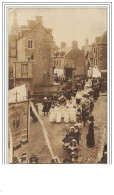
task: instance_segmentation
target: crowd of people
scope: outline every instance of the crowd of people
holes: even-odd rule
[[[94,129],[94,118],[93,113],[94,105],[95,101],[99,98],[99,93],[102,92],[102,83],[100,79],[99,78],[95,79],[92,80],[92,89],[90,89],[88,93],[83,95],[83,91],[85,87],[86,80],[83,78],[79,78],[75,80],[75,84],[73,88],[69,86],[62,88],[62,90],[56,94],[56,95],[49,98],[45,97],[42,102],[43,106],[42,112],[44,113],[44,116],[48,115],[49,117],[49,122],[52,123],[65,123],[66,125],[66,132],[64,138],[62,139],[63,143],[63,148],[67,151],[66,154],[67,154],[65,159],[64,159],[63,163],[71,163],[75,162],[78,157],[78,149],[81,137],[83,130],[87,123],[87,125],[88,131],[86,137],[86,141],[87,147],[91,147],[90,148],[95,146]]]
[[[54,82],[57,83],[63,84],[66,80],[64,75],[59,76],[56,74],[54,74]]]

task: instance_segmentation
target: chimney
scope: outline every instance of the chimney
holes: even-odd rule
[[[74,41],[76,40],[72,41],[72,48],[77,48],[78,46],[78,41]]]
[[[39,23],[43,25],[42,16],[35,16],[36,20],[37,21],[35,21],[37,25]]]
[[[30,29],[35,25],[35,21],[31,20],[27,20],[28,28]]]

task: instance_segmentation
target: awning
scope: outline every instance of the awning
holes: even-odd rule
[[[107,70],[100,70],[101,73],[107,73]]]

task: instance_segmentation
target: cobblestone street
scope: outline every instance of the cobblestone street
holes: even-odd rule
[[[98,162],[98,154],[100,150],[102,144],[102,140],[104,128],[106,125],[106,96],[100,96],[98,100],[95,103],[93,113],[95,120],[94,122],[95,146],[94,148],[88,148],[86,145],[86,137],[88,130],[88,124],[86,124],[85,128],[82,129],[82,133],[80,142],[79,146],[79,150],[78,155],[79,153],[79,157],[76,162],[77,163],[94,163]],[[15,151],[15,157],[16,155],[19,160],[21,157],[21,155],[23,151],[27,153],[28,158],[32,155],[30,154],[35,154],[37,155],[39,159],[39,163],[50,163],[51,161],[51,156],[45,141],[41,126],[39,122],[34,123],[31,118],[30,126],[29,137],[29,143],[25,145],[24,145],[19,149]],[[60,123],[61,124],[51,123],[49,121],[49,117],[47,114],[44,118],[42,111],[42,106],[43,105],[39,104],[39,112],[43,122],[47,130],[49,139],[55,156],[58,158],[60,163],[63,163],[63,161],[66,156],[65,152],[62,146],[63,144],[62,140],[66,132],[66,126],[64,122]],[[91,89],[85,89],[83,93],[87,92],[87,91]]]

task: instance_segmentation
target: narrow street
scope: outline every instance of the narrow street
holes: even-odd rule
[[[95,143],[95,147],[93,148],[88,148],[86,145],[86,137],[88,130],[88,124],[86,124],[86,127],[82,129],[82,133],[80,142],[79,147],[79,157],[76,162],[77,163],[96,163],[98,160],[98,154],[100,150],[102,137],[103,135],[104,127],[106,124],[106,96],[100,96],[98,100],[95,103],[93,114],[95,119],[94,124]],[[39,159],[39,163],[50,163],[52,158],[49,151],[45,141],[41,126],[39,122],[33,122],[31,117],[29,136],[29,143],[25,145],[24,145],[19,149],[15,151],[15,157],[16,155],[19,160],[21,158],[22,152],[26,152],[28,157],[28,158],[33,154],[37,155]],[[66,158],[65,150],[64,150],[62,146],[63,144],[62,140],[66,132],[66,125],[62,120],[62,123],[58,124],[49,122],[49,116],[43,116],[42,110],[42,106],[43,105],[39,104],[39,113],[44,124],[47,130],[49,139],[54,153],[57,158],[58,158],[60,163],[63,163],[64,158]],[[82,92],[85,93],[91,89],[86,89]]]

